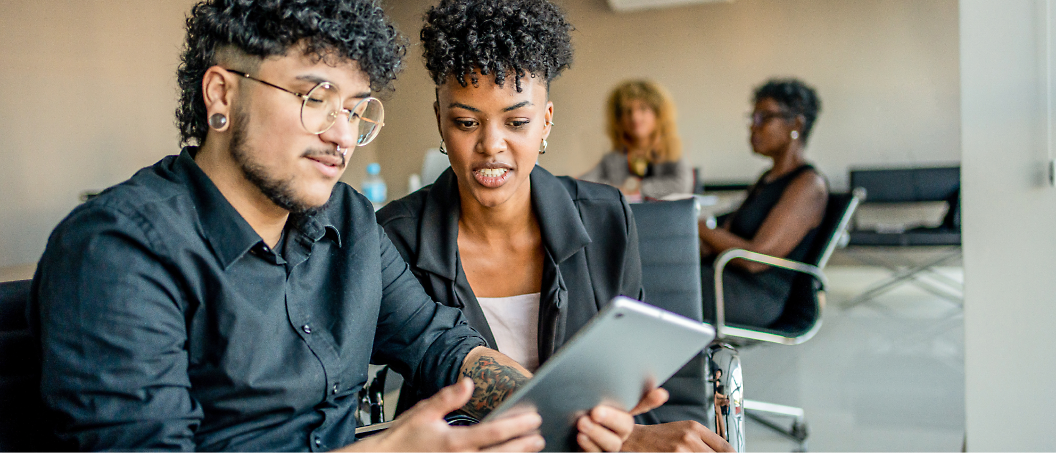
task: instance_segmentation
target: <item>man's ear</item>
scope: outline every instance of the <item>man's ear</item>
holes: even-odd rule
[[[229,127],[233,101],[235,94],[236,79],[231,73],[218,66],[212,66],[206,70],[202,80],[203,98],[206,108],[206,117],[211,129],[221,132],[226,131]],[[223,124],[212,119],[217,114],[224,116]]]

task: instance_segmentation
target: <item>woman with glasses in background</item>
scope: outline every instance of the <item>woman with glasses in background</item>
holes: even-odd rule
[[[729,249],[737,248],[798,261],[803,260],[823,218],[828,198],[828,187],[824,176],[804,158],[805,147],[820,110],[820,102],[814,89],[795,79],[771,79],[754,92],[754,109],[749,119],[750,141],[753,152],[770,159],[773,164],[749,190],[748,196],[739,208],[717,227],[713,222],[701,221],[699,227],[702,258],[702,285],[704,292],[704,320],[715,319],[714,271],[713,263],[716,256]],[[791,272],[744,260],[733,260],[724,274],[725,322],[765,327],[775,322],[781,314],[790,290]]]
[[[619,188],[633,202],[645,198],[660,199],[673,195],[692,193],[694,181],[691,169],[682,158],[681,142],[677,131],[675,107],[670,95],[662,86],[651,80],[628,80],[615,87],[609,96],[606,112],[608,134],[614,150],[605,155],[599,164],[580,178],[586,181],[605,183]]]

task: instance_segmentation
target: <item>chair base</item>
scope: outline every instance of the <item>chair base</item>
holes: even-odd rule
[[[809,431],[803,408],[781,405],[745,399],[744,402],[745,416],[797,443],[797,448],[793,451],[807,452],[807,439],[809,435]],[[791,425],[786,427],[763,416],[765,414],[793,419]]]
[[[730,443],[735,451],[745,452],[743,392],[743,384],[739,354],[735,348],[721,340],[715,340],[705,349],[707,378],[709,382],[706,411],[709,415],[709,427]]]
[[[842,309],[847,310],[872,301],[878,297],[904,284],[911,284],[938,297],[948,300],[958,306],[963,306],[963,282],[954,280],[935,271],[935,267],[959,260],[963,254],[960,246],[951,246],[944,249],[936,249],[937,255],[918,263],[907,259],[888,260],[869,253],[854,253],[857,247],[847,249],[846,254],[856,261],[867,266],[883,268],[890,273],[889,277],[872,285],[857,296],[840,304]],[[893,254],[897,259],[898,253]]]
[[[705,350],[707,368],[706,372],[710,383],[706,410],[709,414],[708,427],[725,438],[733,446],[735,451],[745,452],[745,432],[744,417],[751,419],[796,443],[795,451],[807,451],[807,441],[809,431],[804,412],[802,408],[744,399],[739,353],[737,347],[723,339],[713,341]],[[773,420],[776,417],[791,419],[791,424],[787,427]],[[727,405],[727,410],[714,410],[719,403]]]

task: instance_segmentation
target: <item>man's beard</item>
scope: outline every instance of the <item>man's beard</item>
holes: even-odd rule
[[[303,200],[298,198],[293,189],[293,177],[284,180],[271,176],[264,167],[252,159],[252,150],[248,149],[245,142],[245,133],[250,115],[242,110],[235,112],[232,128],[231,153],[233,158],[247,180],[256,186],[271,202],[292,214],[312,214],[324,208],[326,204],[314,206]]]

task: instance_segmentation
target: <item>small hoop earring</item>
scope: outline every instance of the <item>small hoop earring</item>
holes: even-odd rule
[[[555,124],[554,122],[550,121],[548,123],[549,126],[553,127]]]
[[[442,154],[446,155],[448,154],[446,149],[445,146],[444,140],[442,139],[439,146],[439,150]]]
[[[543,145],[539,151],[539,154],[545,154],[547,149],[548,144],[546,140],[547,139],[543,139],[541,144]]]
[[[213,129],[220,131],[226,129],[227,121],[227,117],[220,113],[215,113],[209,117],[208,121],[208,125]]]
[[[790,134],[790,135],[793,140],[797,140],[799,137],[799,132],[795,130],[792,130]]]

